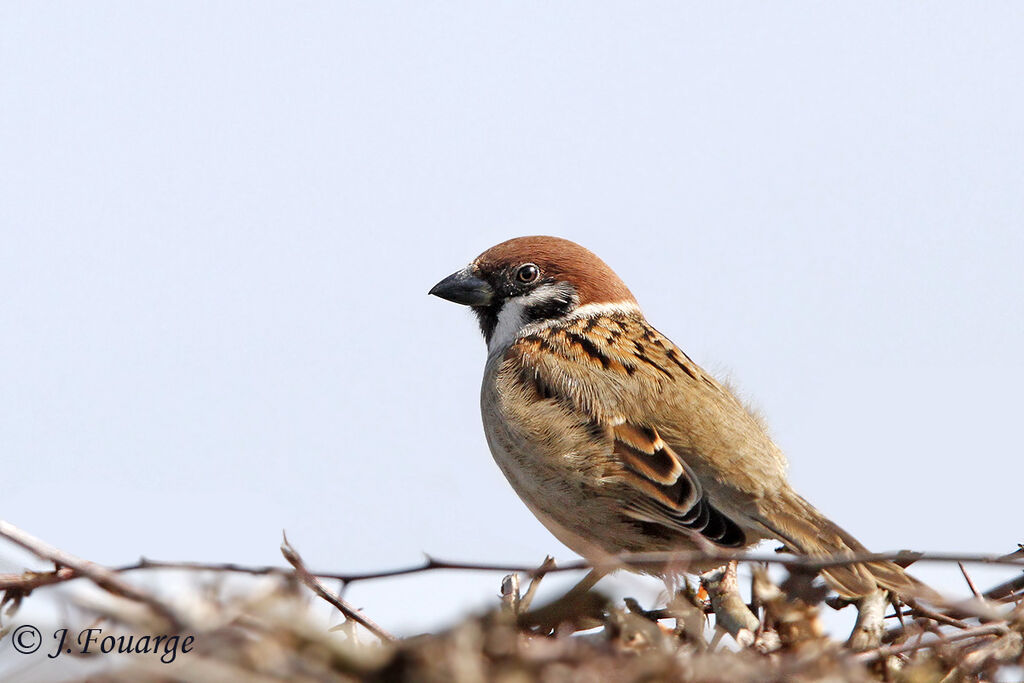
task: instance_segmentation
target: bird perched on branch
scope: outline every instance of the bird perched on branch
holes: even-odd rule
[[[760,423],[733,394],[648,323],[630,290],[600,258],[574,242],[554,237],[535,236],[512,239],[488,249],[465,268],[440,281],[429,293],[473,309],[489,349],[480,398],[486,437],[495,460],[524,503],[561,542],[591,561],[626,552],[689,550],[705,548],[742,549],[765,539],[777,539],[793,552],[817,557],[867,552],[864,546],[792,490],[785,477],[786,459]],[[881,588],[912,595],[922,586],[891,561],[827,567],[821,573],[842,597],[857,598]]]

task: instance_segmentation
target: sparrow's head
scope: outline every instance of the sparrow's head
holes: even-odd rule
[[[488,249],[465,268],[447,277],[432,288],[429,293],[459,304],[471,306],[476,314],[489,348],[501,347],[511,341],[523,327],[532,323],[563,318],[589,304],[636,306],[635,299],[623,282],[603,261],[590,251],[568,240],[546,236],[532,236],[511,239]]]

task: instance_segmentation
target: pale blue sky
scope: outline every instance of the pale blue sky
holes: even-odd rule
[[[539,562],[546,553],[571,558],[517,500],[486,451],[476,402],[485,349],[469,312],[425,295],[430,286],[492,244],[515,235],[549,233],[577,240],[604,257],[632,288],[654,324],[709,370],[730,378],[765,415],[790,459],[794,486],[872,548],[1008,552],[1020,540],[1021,424],[1024,173],[1024,6],[1019,3],[265,3],[0,3],[0,448],[4,462],[2,516],[64,549],[107,564],[154,558],[278,564],[282,528],[314,569],[381,569],[416,562],[420,553],[485,562]],[[500,576],[463,573],[356,586],[350,596],[385,626],[404,633],[450,620],[495,596]],[[964,588],[956,571],[923,566],[917,574],[941,587]],[[653,596],[658,584],[623,578],[620,590]],[[21,568],[21,556],[0,547],[0,570]]]

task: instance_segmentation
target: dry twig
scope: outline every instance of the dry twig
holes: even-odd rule
[[[834,557],[814,557],[751,553],[679,551],[680,552],[625,553],[595,564],[581,559],[556,566],[540,566],[439,560],[428,555],[423,563],[403,568],[361,573],[310,572],[318,578],[337,580],[345,584],[441,570],[478,571],[510,573],[519,572],[532,578],[543,574],[598,569],[608,572],[626,568],[641,569],[652,567],[677,566],[683,572],[688,565],[711,562],[770,563],[790,568],[816,571],[825,568],[880,560],[901,561],[911,557],[918,562],[959,562],[1024,567],[1024,554],[1001,555],[937,553],[872,553]],[[161,561],[142,558],[137,562],[109,568],[111,572],[121,573],[158,569],[242,573],[252,575],[268,575],[289,576],[293,572],[287,568],[271,566],[249,566],[232,563],[210,563],[183,561]],[[28,572],[20,574],[0,574],[0,590],[10,589],[29,590],[74,579],[84,575],[73,568],[68,571],[49,573]],[[1024,587],[1024,575],[991,589],[986,597],[1005,596]]]
[[[147,605],[156,614],[165,619],[172,630],[180,631],[185,621],[174,609],[156,596],[129,583],[116,571],[58,549],[31,535],[6,521],[0,520],[0,537],[4,537],[42,559],[53,562],[56,566],[56,572],[52,576],[67,576],[68,572],[61,570],[70,569],[77,576],[87,577],[100,587],[113,594]],[[58,581],[45,581],[37,585],[47,585]]]
[[[315,593],[320,597],[338,609],[345,617],[362,625],[379,638],[385,641],[394,641],[396,638],[343,599],[327,590],[320,580],[307,570],[300,555],[289,543],[285,535],[280,549],[285,558],[294,568],[296,576]]]

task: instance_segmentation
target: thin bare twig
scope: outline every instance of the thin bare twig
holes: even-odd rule
[[[315,593],[320,597],[338,609],[345,617],[362,625],[383,641],[394,642],[396,638],[343,599],[329,592],[321,581],[307,570],[300,555],[289,543],[286,536],[283,536],[281,551],[287,561],[294,567],[296,576]]]
[[[51,572],[26,571],[19,574],[0,574],[0,591],[14,590],[27,593],[36,588],[49,585],[61,583],[80,577],[80,573],[69,567],[61,567]]]
[[[1024,574],[1021,575],[1002,583],[984,592],[983,596],[988,599],[1002,601],[1012,601],[1019,598],[1018,592],[1024,591]]]
[[[962,562],[957,562],[959,568],[969,588],[976,598],[983,599],[982,594],[978,590],[975,585]]]
[[[157,614],[166,620],[172,629],[181,631],[184,621],[173,608],[154,595],[135,586],[128,582],[116,571],[58,549],[5,521],[0,520],[0,535],[42,559],[53,562],[58,568],[52,576],[60,576],[62,569],[70,569],[78,576],[87,577],[100,587],[116,595],[147,605]]]
[[[1010,631],[1005,624],[989,624],[962,630],[951,635],[927,641],[918,641],[880,647],[853,655],[855,660],[864,663],[869,663],[892,655],[905,653],[921,649],[934,647],[956,641],[992,635],[1002,635]]]
[[[408,567],[363,573],[310,572],[319,578],[337,580],[345,584],[439,570],[521,572],[532,578],[543,574],[599,568],[609,572],[618,569],[677,566],[683,569],[692,563],[721,562],[768,563],[812,570],[880,560],[905,560],[912,557],[919,562],[961,562],[1024,567],[1024,554],[995,555],[934,553],[872,553],[833,557],[786,556],[775,553],[769,555],[752,553],[681,551],[680,552],[626,553],[599,563],[577,560],[557,566],[483,563],[439,560],[428,555],[422,563]],[[292,570],[273,566],[248,566],[231,563],[207,563],[183,561],[160,561],[141,558],[138,562],[110,568],[115,573],[157,569],[228,572],[261,575],[290,576]],[[25,591],[77,578],[83,574],[73,569],[51,573],[28,572],[21,574],[0,574],[0,590],[13,589]],[[986,598],[1007,597],[1024,587],[1024,575],[987,591]]]
[[[114,573],[125,573],[134,571],[164,569],[171,570],[208,571],[289,577],[294,572],[287,568],[271,566],[246,566],[233,563],[207,563],[184,561],[171,562],[163,561],[153,561],[142,557],[138,562],[107,568]],[[28,571],[16,574],[10,573],[0,575],[0,590],[11,590],[27,592],[39,587],[61,583],[85,576],[72,567],[61,567],[53,572]]]
[[[544,573],[575,571],[594,568],[609,571],[625,568],[655,568],[673,565],[683,567],[696,563],[719,562],[769,563],[814,570],[874,561],[894,561],[912,557],[918,562],[961,562],[1015,566],[1024,566],[1024,557],[973,554],[931,553],[864,553],[830,557],[786,556],[775,554],[691,551],[669,551],[644,553],[624,553],[600,562],[574,561],[544,570]],[[541,572],[536,566],[505,564],[487,564],[444,561],[428,556],[424,563],[405,568],[357,574],[316,574],[324,578],[333,578],[349,583],[442,569],[480,571],[522,572],[532,576]]]

